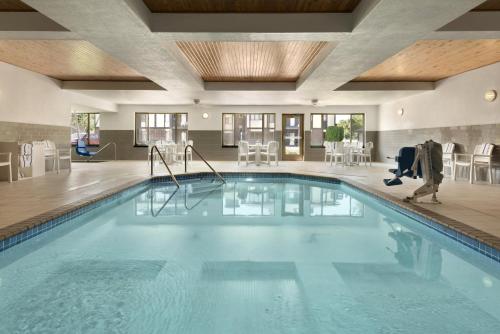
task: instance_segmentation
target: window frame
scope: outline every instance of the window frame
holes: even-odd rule
[[[152,127],[155,129],[172,129],[172,136],[175,140],[177,145],[177,138],[178,130],[184,131],[185,130],[189,139],[189,116],[187,112],[177,112],[173,113],[165,112],[134,112],[134,147],[148,147],[148,144],[141,144],[137,142],[137,129],[139,128],[144,129],[143,127],[138,127],[137,125],[138,115],[148,115],[148,126],[146,127],[148,134],[148,142],[149,140],[149,129],[151,128],[149,125],[149,119],[150,115],[154,115],[155,123],[156,124],[157,115],[163,115],[165,121],[167,115],[173,115],[172,124],[170,127]],[[179,128],[177,124],[177,119],[178,115],[186,115],[186,120],[187,128]]]
[[[221,122],[221,128],[222,132],[221,141],[221,147],[224,148],[236,148],[239,146],[237,145],[225,145],[224,142],[224,121],[225,115],[232,115],[233,117],[233,127],[232,131],[234,137],[235,127],[235,115],[246,115],[244,116],[253,115],[261,115],[262,119],[262,125],[260,129],[261,131],[261,143],[264,144],[264,130],[267,129],[273,129],[275,134],[276,130],[276,113],[257,113],[253,112],[251,113],[222,113]],[[265,115],[270,115],[274,116],[274,127],[272,128],[266,128],[266,120]],[[257,129],[259,128],[252,127],[247,128],[250,129]]]
[[[334,115],[334,124],[337,125],[337,115],[349,115],[350,128],[351,136],[350,142],[352,142],[352,137],[353,133],[352,126],[352,116],[357,115],[361,115],[363,118],[363,128],[362,132],[364,133],[363,140],[363,147],[365,146],[366,142],[366,114],[364,113],[311,113],[310,116],[310,132],[312,136],[312,132],[313,128],[312,126],[313,120],[313,116],[316,115],[320,115],[323,119],[323,116]],[[310,141],[310,148],[324,148],[324,135],[327,129],[322,127],[323,133],[323,140],[321,145],[315,145],[311,144],[311,138]],[[323,120],[322,118],[322,122],[323,124]]]
[[[99,115],[99,123],[100,121],[101,113],[93,112],[76,112],[71,114],[71,118],[72,116],[77,114],[82,115],[87,115],[87,133],[86,131],[87,139],[86,146],[89,147],[99,147],[101,143],[100,132],[100,125],[99,127],[98,134],[99,132],[98,139],[98,144],[90,144],[89,140],[90,136],[90,125],[91,115]],[[77,146],[79,138],[78,138],[76,143],[71,143],[72,148],[73,147]],[[71,123],[71,128],[72,126],[72,121]],[[70,140],[71,141],[71,137]]]

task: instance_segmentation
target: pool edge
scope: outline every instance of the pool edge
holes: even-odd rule
[[[342,177],[315,175],[293,172],[280,172],[276,173],[264,172],[223,172],[222,175],[231,176],[258,177],[267,176],[273,178],[292,177],[300,179],[326,182],[331,183],[343,183],[377,199],[384,205],[395,210],[444,235],[500,263],[500,238],[479,230],[464,223],[429,210],[411,203],[407,203],[396,197],[355,181],[346,179]],[[170,176],[152,176],[154,177],[131,181],[124,184],[104,191],[93,196],[76,201],[0,229],[0,252],[12,247],[49,230],[69,220],[87,212],[137,187],[151,183],[168,182],[172,180]],[[175,175],[178,180],[183,180],[207,177],[214,174],[207,172],[195,172]]]

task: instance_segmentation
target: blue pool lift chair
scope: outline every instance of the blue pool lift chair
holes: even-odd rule
[[[89,158],[89,159],[93,157],[97,154],[97,152],[93,152],[88,150],[84,140],[78,140],[77,142],[76,149],[75,147],[77,155]]]
[[[112,145],[114,148],[114,160],[116,160],[116,143],[112,142],[110,142],[105,145],[97,151],[93,152],[88,150],[84,140],[78,140],[75,148],[76,154],[80,156],[87,157],[87,162],[91,160],[99,153],[108,147]]]

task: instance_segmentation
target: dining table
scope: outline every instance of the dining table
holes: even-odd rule
[[[256,143],[254,144],[249,144],[249,150],[255,152],[253,164],[254,162],[256,166],[259,166],[261,163],[262,162],[261,157],[261,152],[267,150],[268,146],[261,143]]]

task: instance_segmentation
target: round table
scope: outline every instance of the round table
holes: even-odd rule
[[[254,163],[258,166],[260,165],[261,161],[261,154],[262,150],[266,150],[267,149],[267,145],[263,145],[260,143],[255,143],[257,144],[249,145],[249,149],[255,151],[255,161],[252,163]]]

